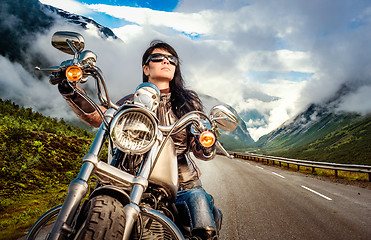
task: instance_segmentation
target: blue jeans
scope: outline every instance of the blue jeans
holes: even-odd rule
[[[194,188],[178,191],[177,198],[175,203],[177,207],[180,211],[179,211],[182,218],[188,218],[186,219],[182,219],[188,225],[189,224],[191,230],[196,228],[211,227],[216,228],[213,212],[214,206],[213,201],[210,195],[200,186]]]

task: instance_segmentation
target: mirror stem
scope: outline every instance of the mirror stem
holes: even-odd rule
[[[69,39],[66,39],[66,41],[70,48],[73,50],[74,54],[73,64],[76,64],[78,59],[78,52],[74,45],[71,43]]]

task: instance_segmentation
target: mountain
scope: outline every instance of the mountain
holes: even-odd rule
[[[299,157],[310,159],[314,156],[318,156],[318,153],[322,152],[335,151],[334,146],[337,146],[340,138],[354,136],[353,134],[362,134],[367,131],[369,124],[371,120],[370,116],[364,116],[354,113],[337,111],[337,108],[342,101],[343,97],[352,91],[352,86],[343,85],[332,98],[321,104],[312,104],[303,112],[294,118],[270,133],[260,138],[256,143],[257,147],[267,153],[273,153],[290,157]],[[369,147],[356,147],[358,144],[363,145],[367,137],[358,137],[357,141],[352,141],[352,145],[357,151],[357,148],[367,149]],[[317,149],[314,151],[309,151],[309,149]],[[307,153],[312,152],[312,157]],[[326,160],[325,156],[320,158]],[[332,160],[338,162],[337,158]],[[339,148],[337,152],[342,152]],[[348,134],[352,131],[352,135]],[[370,148],[367,152],[371,152]],[[349,163],[349,160],[344,161]]]
[[[112,31],[112,30],[99,24],[93,20],[89,18],[82,16],[70,13],[61,9],[56,8],[48,5],[43,5],[52,12],[60,16],[68,22],[74,24],[81,26],[83,29],[87,29],[87,26],[90,24],[94,25],[99,31],[98,31],[101,37],[104,38],[108,38],[119,39]]]
[[[280,149],[281,150],[291,148],[310,143],[350,123],[356,119],[359,115],[352,113],[339,112],[336,110],[341,101],[342,97],[349,93],[351,91],[349,87],[344,85],[337,92],[332,98],[321,104],[311,104],[308,108],[293,119],[288,121],[272,132],[260,138],[257,142],[257,146],[266,150]]]
[[[234,109],[230,106],[221,102],[217,99],[207,95],[199,95],[205,108],[205,112],[208,113],[213,106],[221,104],[224,105],[235,114],[239,122],[238,126],[233,132],[229,132],[221,130],[221,135],[219,140],[227,150],[232,151],[236,151],[240,150],[242,151],[247,148],[255,147],[255,141],[251,137],[244,121]]]
[[[37,33],[43,32],[51,27],[54,21],[53,17],[43,11],[44,9],[43,5],[37,0],[19,0],[15,1],[11,0],[2,0],[0,3],[0,55],[7,57],[10,61],[24,64],[27,60],[24,56],[32,41],[36,36]],[[44,57],[41,61],[45,61]],[[38,59],[35,56],[35,61]]]
[[[29,52],[30,46],[34,41],[38,34],[47,32],[56,22],[60,18],[71,24],[80,26],[82,29],[86,29],[89,24],[94,25],[99,31],[102,38],[109,38],[118,39],[110,29],[103,26],[88,18],[68,13],[60,9],[55,8],[51,6],[41,4],[38,0],[0,0],[0,55],[1,55],[7,58],[12,62],[20,63],[33,76],[39,74],[33,70],[34,66],[49,65],[46,57],[39,53],[32,52],[32,54]]]
[[[340,128],[357,120],[359,115],[351,113],[336,113],[327,111],[326,107],[322,107],[314,104],[312,104],[307,110],[300,114],[290,123],[282,126],[268,134],[261,137],[257,142],[257,146],[265,150],[275,150],[279,149],[281,150],[296,147],[310,143]]]
[[[291,158],[304,159],[318,161],[322,161],[338,163],[356,164],[371,165],[371,115],[367,115],[365,116],[355,116],[350,123],[333,131],[326,135],[308,144],[303,145],[285,150],[275,151],[275,155],[283,156]]]
[[[261,138],[255,143],[260,152],[267,154],[291,158],[338,163],[356,164],[371,165],[371,114],[364,115],[348,112],[342,112],[337,110],[342,101],[345,96],[353,91],[353,86],[343,85],[332,98],[321,104],[312,104],[303,112],[291,120],[285,123],[280,127]]]

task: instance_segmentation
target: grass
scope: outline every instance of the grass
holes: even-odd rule
[[[76,177],[80,169],[82,157],[87,153],[93,138],[92,134],[83,129],[66,124],[63,120],[43,116],[29,108],[20,107],[9,101],[0,100],[0,216],[0,239],[15,239],[24,235],[38,218],[49,209],[62,203],[66,195],[69,182]]]
[[[0,240],[11,239],[16,239],[25,235],[30,228],[31,225],[45,212],[51,208],[58,205],[62,203],[67,194],[67,185],[60,185],[59,187],[44,193],[31,193],[17,194],[12,197],[8,198],[2,198],[0,201],[0,205],[3,210],[1,211],[2,213],[0,223],[1,234],[0,235]]]

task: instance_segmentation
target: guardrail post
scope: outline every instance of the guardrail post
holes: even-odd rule
[[[338,171],[339,170],[335,169],[335,177],[338,177]]]
[[[299,172],[300,168],[300,165],[297,165],[297,169]]]

